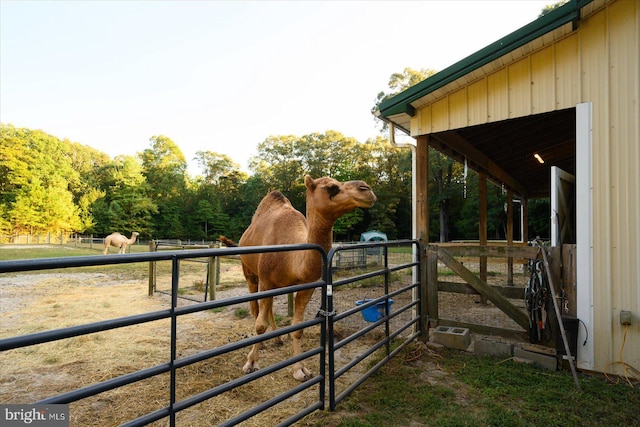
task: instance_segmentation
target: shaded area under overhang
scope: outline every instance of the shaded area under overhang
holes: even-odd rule
[[[429,134],[429,145],[446,155],[462,163],[466,160],[469,167],[476,171],[485,170],[491,180],[514,190],[515,194],[528,198],[550,197],[550,166],[557,166],[569,173],[575,175],[576,166],[575,157],[575,108],[569,109],[453,130]],[[544,161],[543,165],[539,163],[533,155],[537,153]]]

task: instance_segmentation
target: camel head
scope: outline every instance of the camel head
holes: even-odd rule
[[[336,220],[341,216],[358,208],[369,208],[373,206],[377,198],[367,183],[363,181],[353,181],[341,182],[329,177],[325,177],[314,179],[308,175],[305,178],[305,185],[307,189],[307,194],[306,198],[307,206],[307,214],[313,211],[318,213],[328,219]]]

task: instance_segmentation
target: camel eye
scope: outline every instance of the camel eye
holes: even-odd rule
[[[325,189],[328,193],[330,197],[331,198],[332,198],[340,192],[340,190],[339,186],[335,185],[329,185],[331,186],[327,186]]]

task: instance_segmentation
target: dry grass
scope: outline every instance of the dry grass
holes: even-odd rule
[[[72,271],[58,270],[41,274],[0,275],[0,338],[10,337],[170,308],[170,296],[160,293],[148,298],[147,265],[95,267]],[[0,403],[29,403],[167,362],[170,358],[170,320],[158,321],[0,353]],[[117,425],[169,405],[170,375],[165,374],[70,404],[71,426],[106,426]],[[299,384],[292,377],[290,367],[216,397],[176,414],[179,426],[197,426],[218,424]],[[178,317],[178,359],[254,335],[252,316],[238,317],[240,309],[247,313],[248,304]],[[248,349],[243,349],[180,369],[177,373],[177,401],[240,377]],[[246,426],[275,425],[318,400],[319,387],[315,387],[242,423]],[[180,262],[180,295],[202,300],[206,265],[194,262]],[[223,262],[216,297],[220,299],[247,293],[239,262]],[[345,287],[335,293],[336,309],[341,312],[353,307],[356,299],[380,296],[380,284],[368,283],[363,287]],[[362,350],[381,339],[378,330],[361,340],[344,347],[335,355],[338,365],[348,363],[362,354]],[[287,336],[283,346],[271,341],[262,349],[260,363],[263,368],[291,356],[291,341]],[[359,315],[336,324],[336,337],[346,337],[366,324]],[[168,263],[158,263],[157,290],[170,291],[170,279]],[[336,389],[343,390],[367,367],[364,361],[339,379]],[[274,301],[275,314],[281,325],[288,324],[286,296],[279,296]],[[303,341],[303,349],[315,347],[319,340],[319,328],[307,328]],[[316,292],[307,310],[306,319],[313,317],[320,306],[320,293]],[[314,375],[320,370],[315,357],[305,362]],[[406,285],[412,278],[404,273],[397,281]],[[321,416],[314,414],[304,419],[311,423]],[[166,426],[166,419],[153,424]],[[179,304],[194,304],[180,298]],[[405,303],[397,299],[397,307]]]
[[[167,319],[4,352],[0,353],[0,403],[29,403],[122,375],[168,362],[170,358],[170,320]],[[169,308],[169,296],[157,293],[152,297],[147,296],[147,282],[143,280],[122,280],[109,274],[95,273],[52,273],[0,277],[2,326],[0,338],[15,336]],[[170,382],[165,374],[70,404],[71,426],[106,426],[117,425],[168,405]],[[180,426],[196,426],[217,424],[297,385],[288,368],[266,376],[260,380],[223,394],[179,413],[177,417]],[[178,317],[178,357],[183,357],[254,335],[252,318],[238,318],[235,313],[239,306],[231,306],[222,311],[207,311]],[[242,376],[241,368],[245,361],[248,348],[237,351],[180,369],[177,374],[177,400],[183,399]],[[247,426],[275,425],[318,399],[318,386],[243,423]],[[270,341],[261,351],[261,366],[266,367],[292,354],[290,339],[286,338],[284,346]],[[244,283],[225,283],[220,288],[217,299],[246,292]],[[308,328],[305,332],[303,347],[309,348],[319,341],[319,328]],[[276,314],[286,317],[286,296],[276,299]],[[306,364],[314,374],[319,370],[318,359],[306,360]],[[237,275],[232,267],[225,267],[227,277]],[[180,280],[190,283],[187,275]],[[154,424],[166,425],[166,420]],[[353,356],[345,354],[346,361]],[[180,304],[192,304],[181,300]]]

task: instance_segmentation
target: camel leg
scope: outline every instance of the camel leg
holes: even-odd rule
[[[243,263],[243,271],[248,287],[249,293],[254,293],[258,291],[258,277],[249,270],[248,270]],[[250,309],[254,319],[254,322],[257,317],[259,309],[257,300],[251,300],[250,303]]]
[[[273,298],[265,298],[259,300],[257,305],[258,307],[258,312],[255,321],[255,329],[257,334],[260,335],[264,333],[268,329],[269,323],[269,315],[272,311]],[[250,373],[259,370],[259,355],[260,343],[254,345],[247,357],[247,361],[243,367],[243,372]],[[252,312],[253,310],[253,304],[252,306]]]
[[[295,325],[303,321],[305,310],[307,305],[313,294],[314,289],[305,290],[297,292],[295,297],[294,312],[294,316],[292,321],[292,325]],[[293,364],[293,377],[299,381],[305,381],[311,378],[311,373],[308,369],[304,367],[303,361]],[[299,330],[292,333],[293,347],[293,352],[294,356],[300,355],[302,353],[301,340],[303,334],[303,330]]]
[[[259,369],[258,362],[259,355],[260,343],[253,345],[251,350],[247,357],[247,361],[242,369],[245,374],[253,372]],[[250,310],[254,319],[254,325],[257,319],[259,312],[258,300],[251,300],[250,303]],[[250,277],[246,276],[250,292],[253,293],[257,292],[257,283],[252,282]]]

